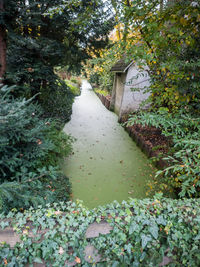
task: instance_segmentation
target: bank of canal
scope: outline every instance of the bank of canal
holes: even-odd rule
[[[70,134],[77,139],[73,145],[73,152],[71,156],[66,159],[64,169],[65,173],[69,177],[72,184],[73,199],[81,199],[88,208],[92,208],[100,205],[109,203],[115,200],[119,201],[126,200],[130,197],[138,198],[142,198],[146,197],[147,185],[148,181],[151,180],[155,172],[148,159],[136,145],[118,122],[116,114],[109,111],[104,107],[99,99],[92,90],[90,84],[83,80],[81,96],[77,97],[73,105],[73,111],[71,119],[65,126],[64,131],[68,134]]]

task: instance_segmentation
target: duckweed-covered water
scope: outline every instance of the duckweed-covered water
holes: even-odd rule
[[[100,205],[109,203],[115,200],[119,201],[126,200],[130,197],[139,198],[146,198],[147,184],[153,175],[154,171],[147,158],[136,145],[122,127],[117,121],[118,119],[117,115],[107,110],[96,95],[92,90],[90,84],[84,81],[82,85],[82,91],[81,96],[77,97],[73,106],[73,111],[71,121],[65,125],[64,130],[67,134],[70,134],[77,139],[73,145],[73,152],[71,156],[66,159],[64,169],[72,184],[73,199],[81,199],[87,207],[92,208]]]

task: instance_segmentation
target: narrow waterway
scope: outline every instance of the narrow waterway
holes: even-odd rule
[[[73,111],[71,121],[65,125],[64,130],[67,134],[71,134],[76,140],[73,145],[73,152],[71,156],[66,159],[64,169],[65,173],[69,177],[72,184],[73,199],[81,199],[87,207],[92,208],[100,205],[109,203],[115,200],[119,201],[126,200],[130,197],[138,198],[142,198],[146,197],[147,184],[154,172],[147,158],[136,145],[118,122],[116,114],[109,111],[104,107],[99,99],[92,90],[90,84],[83,80],[81,96],[77,97],[73,105]]]

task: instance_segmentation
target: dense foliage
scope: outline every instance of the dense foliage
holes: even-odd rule
[[[165,108],[160,108],[158,112],[141,112],[130,117],[127,124],[132,125],[138,123],[143,125],[154,126],[162,130],[162,134],[167,137],[171,138],[173,144],[169,151],[169,155],[164,158],[168,163],[168,167],[163,170],[158,172],[159,175],[163,173],[166,178],[166,183],[167,183],[175,188],[179,194],[180,197],[200,197],[200,141],[199,143],[200,135],[200,118],[188,113],[187,111],[180,110],[176,114],[171,113]]]
[[[94,58],[90,63],[90,71],[92,80],[96,78],[100,85],[106,85],[109,77],[109,71],[116,61],[117,57],[126,55],[127,62],[134,61],[141,70],[148,65],[151,85],[148,89],[152,93],[149,99],[153,109],[159,109],[159,107],[167,107],[171,110],[175,111],[184,105],[189,105],[189,109],[199,111],[199,101],[200,97],[199,92],[199,80],[200,60],[199,58],[200,42],[199,38],[200,34],[199,21],[200,1],[183,1],[179,0],[175,1],[165,1],[155,0],[151,1],[141,0],[135,0],[131,1],[127,0],[121,1],[112,0],[113,7],[115,11],[115,17],[118,24],[110,38],[112,44],[115,43],[114,51],[110,46],[99,58]]]
[[[1,103],[0,112],[1,119],[0,130],[1,134],[0,161],[0,199],[1,209],[8,210],[13,207],[24,209],[32,204],[52,202],[59,199],[68,200],[70,191],[69,181],[59,170],[59,161],[71,151],[71,139],[60,132],[63,123],[69,119],[72,111],[73,98],[79,93],[76,87],[63,81],[56,72],[57,67],[64,67],[71,71],[80,71],[82,61],[89,57],[89,49],[97,53],[99,48],[105,47],[107,40],[107,36],[113,25],[111,14],[104,1],[98,1],[72,0],[68,1],[58,0],[49,1],[41,0],[23,0],[17,1],[7,0],[0,3],[0,52],[6,54],[7,60],[6,65],[0,65],[0,72],[3,83],[9,86],[15,85],[15,89],[4,86],[0,92]],[[1,64],[5,63],[4,56],[0,55]]]
[[[93,55],[93,58],[87,61],[87,64],[85,64],[84,73],[86,77],[89,81],[94,87],[98,86],[98,87],[103,90],[107,90],[110,94],[111,93],[113,85],[114,78],[114,74],[109,70],[111,70],[111,66],[119,60],[120,54],[117,53],[117,45],[110,41],[110,43],[109,48],[105,49],[101,51],[99,57]]]
[[[151,1],[139,0],[131,1],[116,1],[120,16],[120,20],[124,25],[124,32],[126,44],[126,53],[128,58],[137,62],[140,67],[147,65],[149,68],[149,72],[151,83],[150,89],[151,93],[150,101],[154,109],[164,106],[174,110],[178,109],[183,105],[190,105],[190,108],[199,110],[199,76],[200,60],[199,55],[200,45],[200,37],[199,18],[200,4],[199,0],[195,1],[165,1],[155,0]]]
[[[101,1],[67,1],[64,6],[62,0],[47,1],[41,0],[29,0],[17,1],[9,0],[4,2],[4,12],[0,14],[0,23],[6,27],[7,37],[7,71],[5,77],[5,84],[11,85],[15,84],[20,89],[15,92],[15,96],[24,96],[27,98],[31,97],[40,92],[36,99],[38,100],[47,114],[57,118],[62,117],[62,119],[68,120],[70,116],[73,97],[68,86],[60,80],[54,71],[54,67],[67,65],[69,70],[80,71],[82,61],[89,57],[88,50],[97,50],[107,44],[107,35],[113,24],[108,10],[104,12],[104,3]]]
[[[3,243],[0,248],[0,261],[2,266],[23,266],[27,263],[44,263],[48,266],[69,266],[72,262],[78,266],[141,266],[160,266],[164,256],[168,257],[169,262],[168,266],[185,266],[195,267],[200,265],[200,245],[199,241],[200,237],[200,214],[199,210],[200,200],[173,200],[161,198],[158,196],[154,199],[135,200],[131,199],[127,202],[123,201],[122,205],[116,202],[109,205],[91,210],[84,208],[81,203],[72,203],[72,202],[49,205],[45,208],[39,207],[36,210],[32,209],[26,211],[22,214],[11,211],[7,216],[0,214],[1,222],[0,226],[2,229],[8,226],[12,227],[21,237],[21,241],[12,248]],[[89,225],[94,222],[100,223],[101,221],[108,222],[112,228],[109,234],[103,235],[101,234],[94,238],[86,238],[85,234]],[[87,245],[94,246],[98,251],[101,256],[102,262],[95,264],[93,257],[90,257],[87,263],[84,252]]]
[[[68,178],[63,175],[59,170],[59,161],[70,153],[71,149],[71,139],[58,129],[55,122],[41,119],[41,108],[37,105],[32,103],[32,99],[28,100],[22,99],[14,99],[11,93],[15,88],[9,88],[5,86],[0,89],[0,144],[0,210],[8,210],[14,207],[23,209],[31,205],[42,204],[61,199],[69,200],[70,186]]]

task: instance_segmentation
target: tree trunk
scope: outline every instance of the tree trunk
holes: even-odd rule
[[[0,24],[0,80],[1,78],[0,82],[1,84],[1,80],[2,80],[6,70],[6,29],[4,25],[2,24]],[[0,0],[0,12],[1,14],[4,10],[4,1],[2,0]]]
[[[160,0],[160,9],[161,13],[163,10],[164,4],[163,0]]]

